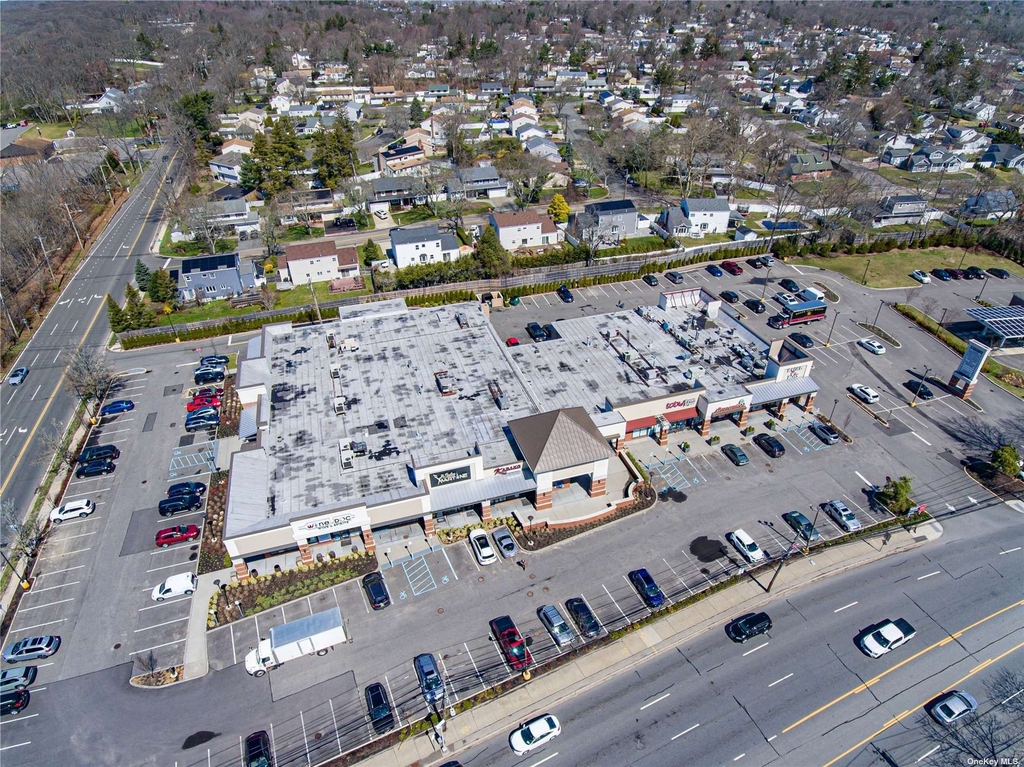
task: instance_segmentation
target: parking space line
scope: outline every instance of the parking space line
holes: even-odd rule
[[[184,616],[184,617],[142,628],[134,630],[133,633],[137,633],[163,627],[169,625],[183,621],[188,620],[190,616]]]
[[[389,680],[386,674],[385,676],[385,683],[387,687],[390,700],[394,703],[395,700],[394,695],[391,689]],[[395,704],[394,708],[396,715],[398,719],[398,727],[401,728],[403,727],[399,709],[401,708]]]
[[[172,563],[174,564],[167,565],[146,570],[147,573],[157,572],[156,571],[178,567],[184,567],[188,563]]]
[[[80,565],[69,568],[47,572],[35,574],[34,576],[36,579],[47,576],[52,575],[59,574],[75,570],[84,568],[84,565]],[[37,588],[36,591],[40,591]]]
[[[187,640],[183,639],[176,640],[140,650],[132,651],[130,654],[136,655],[146,653],[157,649],[161,649],[165,647],[171,646],[185,642]]]
[[[0,752],[15,748],[16,748],[31,744],[31,741],[26,741],[24,742],[7,745],[0,747]],[[22,721],[26,719],[38,716],[38,714],[34,714],[27,717],[19,717],[18,721]]]
[[[9,724],[15,721],[26,721],[26,720],[38,717],[39,715],[38,713],[30,715],[24,716],[18,716],[17,719],[8,719],[3,721],[2,724]]]
[[[685,582],[682,577],[678,575],[672,566],[668,562],[664,557],[663,560],[675,576],[683,586],[692,596],[693,592]]]
[[[602,583],[602,587],[620,613],[627,624],[630,622],[628,618],[624,612],[621,608],[618,603],[610,593],[606,586],[605,587]]]
[[[80,583],[80,581],[71,582],[54,586],[42,588],[33,588],[31,593],[41,593],[46,591],[70,586],[75,585]]]
[[[441,549],[443,555],[455,580],[458,581],[458,577],[447,554],[446,550],[444,546],[442,546]]]
[[[343,753],[339,730],[335,713],[333,706],[333,702],[331,698],[328,698],[328,703],[330,708],[332,720],[336,737],[336,742],[339,750],[339,754]],[[390,690],[389,692],[389,700],[391,700],[394,712],[397,713],[398,706],[393,704],[393,698],[390,698]],[[276,753],[275,755],[275,762],[276,760]]]
[[[16,627],[12,629],[12,633],[32,630],[46,626],[64,622],[68,619],[64,618],[61,618],[56,620],[51,621],[26,627]]]
[[[910,433],[925,444],[931,447],[931,443],[926,440],[914,431],[911,431]]]
[[[464,646],[474,668],[476,674],[481,685],[482,691],[486,690],[487,688],[486,684],[481,675],[470,650],[468,646],[468,643],[464,642]]]
[[[79,497],[85,495],[90,495],[107,491],[111,489],[109,486],[105,488],[95,489],[85,493],[69,493],[64,495],[62,499],[62,503],[67,501],[69,499]]]
[[[37,561],[44,561],[52,559],[59,559],[66,556],[70,556],[79,553],[83,553],[91,550],[91,546],[86,548],[67,552],[59,554],[52,555],[48,555],[43,557],[39,557]]]
[[[444,678],[446,683],[450,686],[452,695],[455,699],[456,704],[460,702],[460,699],[455,688],[455,684],[451,682],[451,676],[448,672],[444,660],[443,656],[439,655],[438,658],[444,671]]]
[[[58,539],[53,539],[57,542],[61,542],[96,534],[96,531],[69,536]]]
[[[54,602],[46,603],[45,604],[31,607],[19,607],[19,613],[21,613],[52,606],[73,601],[76,599],[72,598],[69,598],[67,599],[59,600]]]
[[[176,604],[183,602],[189,601],[190,597],[184,597],[184,598],[161,602],[153,605],[138,609],[139,613],[140,612]],[[147,588],[146,590],[151,590]]]

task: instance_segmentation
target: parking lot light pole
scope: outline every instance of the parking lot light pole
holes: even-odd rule
[[[836,322],[840,313],[836,312],[833,316],[833,320],[828,337],[825,344],[826,349],[830,347],[830,343]]]
[[[930,371],[930,367],[925,366],[924,373],[922,379],[918,384],[913,397],[909,405],[911,408],[916,407],[916,401],[919,394],[922,386],[926,385],[927,378]]]
[[[27,579],[18,575],[17,570],[4,553],[0,549],[0,556],[18,579],[21,587],[25,591],[29,591],[31,584]]]
[[[982,280],[982,286],[975,300],[979,300],[980,299],[989,280],[987,277]]]
[[[879,318],[882,307],[883,309],[884,303],[884,299],[880,300],[880,305],[878,310],[876,314],[876,317],[874,323],[873,322],[874,327],[877,327],[878,318]]]
[[[834,403],[829,419],[830,423],[833,422],[834,414],[839,401],[838,399],[834,399]]]
[[[766,274],[762,292],[761,301],[763,302],[766,292],[767,288],[770,278],[771,267],[769,266]]]

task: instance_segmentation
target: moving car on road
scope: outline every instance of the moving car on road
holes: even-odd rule
[[[746,614],[735,619],[726,625],[725,630],[727,635],[735,642],[744,643],[755,636],[771,631],[773,624],[766,612]]]
[[[557,736],[561,734],[560,722],[552,714],[545,714],[534,719],[528,721],[509,735],[509,745],[516,755],[521,756],[544,745]]]
[[[8,384],[12,386],[17,386],[23,383],[29,372],[28,367],[19,367],[12,370],[8,378]]]
[[[944,694],[931,703],[926,709],[931,716],[940,724],[948,726],[977,710],[978,704],[975,698],[967,692],[954,690]]]
[[[50,513],[49,518],[52,523],[58,524],[66,520],[76,518],[84,518],[95,512],[95,506],[92,500],[86,499],[79,499],[67,503],[54,509]]]
[[[859,636],[858,644],[864,652],[873,658],[877,658],[903,645],[916,635],[916,630],[904,619],[900,618],[895,620],[888,619],[869,628]]]
[[[135,406],[132,400],[117,400],[109,403],[100,409],[99,416],[110,416],[132,411]]]

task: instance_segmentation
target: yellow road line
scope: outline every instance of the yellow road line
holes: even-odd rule
[[[47,398],[46,403],[43,409],[28,435],[23,446],[14,460],[7,477],[0,486],[0,495],[4,492],[11,480],[16,474],[17,469],[54,399],[53,395],[62,387],[66,376],[66,367],[55,388]],[[82,340],[76,348],[76,353],[84,344],[106,304],[104,300],[99,305],[83,335]],[[145,224],[159,197],[160,186],[157,191],[144,219],[138,235],[129,250],[129,257],[141,238]],[[164,171],[164,178],[171,166],[168,162],[168,169]],[[90,251],[89,258],[94,256]],[[112,218],[108,225],[112,223]]]
[[[898,723],[909,715],[921,709],[928,702],[927,700],[912,709],[904,711],[887,722],[882,728],[822,766],[829,767],[863,746],[894,725]],[[1009,650],[996,657],[988,659],[977,666],[966,675],[952,684],[948,689],[954,689],[962,682],[985,668],[1024,647],[1024,641]]]
[[[943,639],[923,649],[895,665],[868,681],[845,693],[841,696],[815,710],[782,730],[783,734],[787,733],[802,724],[850,696],[866,690],[870,686],[876,683],[889,674],[934,649],[945,645],[964,634],[964,633],[1001,614],[1017,607],[1024,605],[1024,599],[1005,607],[979,620]]]

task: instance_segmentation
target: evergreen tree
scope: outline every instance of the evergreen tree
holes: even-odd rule
[[[420,125],[425,118],[425,112],[423,106],[418,97],[414,97],[410,105],[410,118],[409,116],[410,127],[416,127]]]
[[[151,276],[151,272],[148,267],[144,264],[140,258],[137,258],[135,263],[134,274],[135,280],[139,288],[139,290],[144,292],[148,290],[149,283]]]
[[[383,259],[383,254],[379,245],[376,244],[372,239],[368,239],[362,250],[363,261],[366,266],[370,266],[371,262]]]
[[[140,329],[152,327],[155,323],[155,313],[144,304],[141,294],[129,282],[125,288],[126,305],[122,311],[129,329]]]
[[[570,208],[563,195],[559,194],[555,194],[552,199],[547,209],[548,213],[556,223],[563,223],[567,221],[570,212]]]
[[[125,316],[124,312],[110,294],[106,295],[106,304],[108,320],[109,325],[112,332],[117,333],[123,332],[129,329],[127,320]]]
[[[176,296],[176,286],[167,271],[163,269],[159,269],[152,274],[149,281],[148,294],[151,301],[155,303],[163,303],[172,302]]]
[[[305,163],[305,156],[294,127],[288,118],[282,117],[273,124],[268,141],[268,161],[264,166],[264,191],[271,196],[291,187],[294,179],[292,171],[299,170]]]
[[[354,175],[353,171],[356,159],[356,151],[354,145],[354,134],[351,122],[339,115],[332,130],[315,134],[313,138],[313,161],[317,168],[317,178],[324,187],[333,189],[338,186],[342,179],[348,178]]]
[[[495,278],[511,273],[509,252],[502,246],[494,228],[488,225],[484,230],[477,244],[476,255],[482,278]]]
[[[265,180],[262,166],[252,155],[245,155],[240,166],[239,177],[239,185],[244,189],[248,191],[262,188]]]

